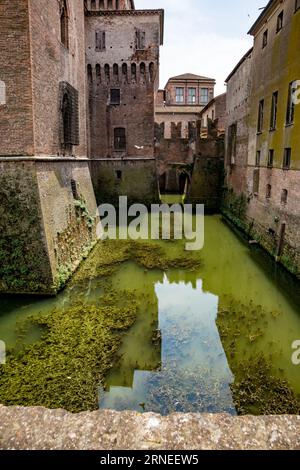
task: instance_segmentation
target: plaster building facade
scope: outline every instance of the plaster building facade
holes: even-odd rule
[[[227,154],[239,162],[242,175],[241,181],[229,175],[229,200],[227,210],[247,232],[263,246],[278,260],[299,277],[300,273],[300,217],[299,213],[300,201],[299,183],[300,179],[300,108],[298,104],[300,72],[300,64],[297,44],[300,40],[300,2],[296,0],[272,0],[268,4],[249,32],[254,38],[254,45],[252,55],[250,92],[244,91],[248,98],[246,117],[248,133],[243,125],[245,114],[244,105],[237,112],[236,120],[242,124],[236,135],[236,142],[244,142],[236,151],[236,158],[228,145]],[[233,89],[228,88],[229,104],[234,102]],[[227,129],[227,143],[230,139],[232,114]],[[246,167],[244,171],[245,155],[244,148],[248,145]],[[241,73],[241,68],[233,74]],[[232,82],[233,75],[228,82]]]
[[[226,108],[226,93],[217,96],[210,101],[200,113],[201,125],[201,138],[207,138],[209,126],[215,128],[218,136],[221,136],[225,134]]]

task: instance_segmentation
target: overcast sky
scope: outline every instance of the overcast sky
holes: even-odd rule
[[[160,86],[164,87],[169,77],[184,73],[192,73],[217,79],[216,95],[225,91],[224,81],[236,64],[252,45],[252,38],[246,34],[260,13],[259,8],[266,6],[268,0],[145,0],[135,0],[136,9],[148,9],[163,8],[165,12],[165,32],[164,45],[161,49],[161,57]]]

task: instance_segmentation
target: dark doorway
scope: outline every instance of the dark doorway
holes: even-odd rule
[[[161,175],[160,174],[159,183],[160,191],[163,195],[166,191],[166,173],[165,173]]]
[[[185,173],[181,173],[179,177],[179,193],[183,195],[185,193],[187,180],[187,174]]]

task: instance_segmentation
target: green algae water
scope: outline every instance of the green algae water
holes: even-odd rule
[[[67,288],[57,298],[45,299],[26,297],[0,297],[0,339],[5,342],[9,353],[7,365],[0,367],[0,402],[5,404],[42,405],[54,408],[63,407],[72,411],[101,408],[158,412],[164,414],[175,412],[227,412],[231,414],[243,414],[300,413],[300,367],[292,363],[292,343],[300,338],[300,292],[299,283],[273,263],[257,247],[251,247],[236,234],[217,216],[206,216],[205,221],[205,245],[203,250],[191,254],[184,251],[184,241],[136,242],[99,243]],[[102,251],[103,260],[100,264],[97,255]]]

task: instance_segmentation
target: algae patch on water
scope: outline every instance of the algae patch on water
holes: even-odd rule
[[[184,252],[179,256],[172,257],[157,243],[126,240],[107,240],[98,243],[89,257],[82,265],[73,278],[72,284],[99,277],[111,276],[118,268],[121,263],[128,261],[132,261],[146,269],[156,269],[166,271],[170,269],[183,269],[187,271],[194,271],[202,266],[202,263],[198,253],[190,252]]]
[[[279,312],[266,310],[260,305],[255,305],[254,301],[248,304],[240,303],[231,298],[225,298],[219,310],[217,324],[220,335],[227,358],[235,378],[234,382],[231,386],[232,394],[237,413],[241,415],[253,414],[258,415],[300,414],[300,396],[293,391],[289,383],[280,376],[280,370],[275,370],[272,364],[274,359],[273,355],[280,355],[280,348],[275,344],[273,351],[261,346],[265,344],[264,337],[266,329],[270,323],[276,321],[280,314]]]
[[[134,322],[137,314],[137,304],[134,297],[127,292],[117,293],[112,293],[101,298],[98,305],[86,305],[78,303],[63,310],[53,310],[46,314],[31,317],[28,322],[42,327],[44,332],[40,341],[25,347],[19,352],[15,350],[8,353],[7,363],[0,368],[0,403],[7,405],[42,406],[50,408],[62,408],[72,412],[98,409],[97,387],[104,382],[104,377],[116,362],[122,335]],[[122,297],[122,302],[117,300]]]

